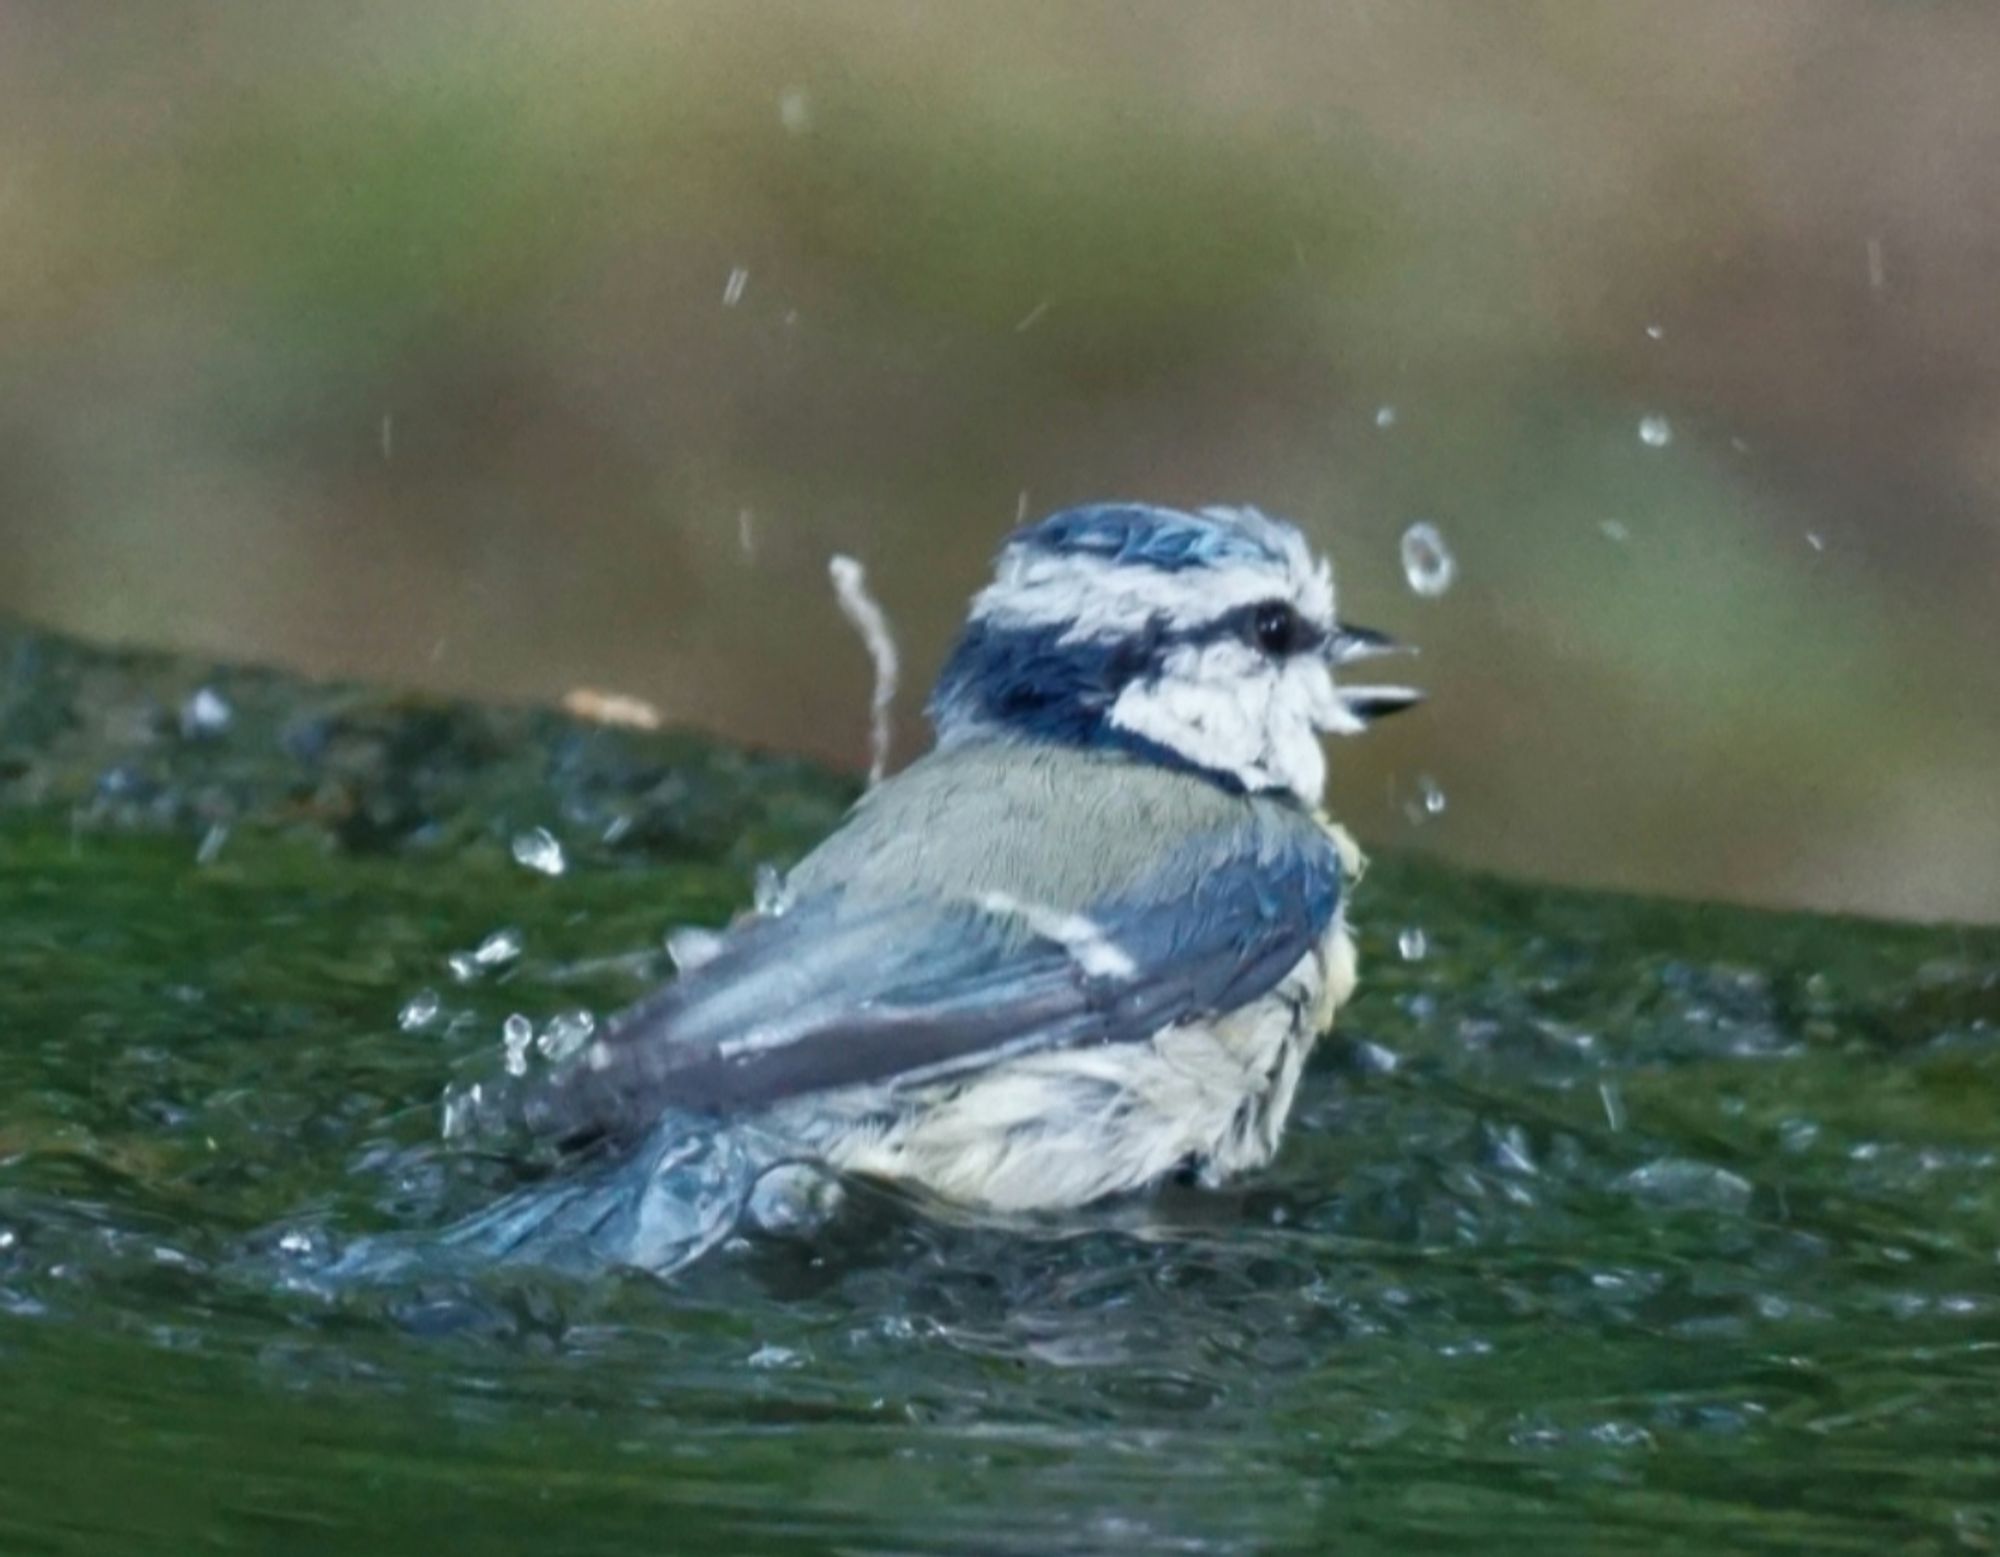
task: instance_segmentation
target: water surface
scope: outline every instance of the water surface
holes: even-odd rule
[[[510,1164],[439,1140],[440,1094],[500,1068],[504,1022],[608,1012],[666,974],[665,931],[723,919],[749,898],[756,864],[796,854],[837,817],[850,789],[798,765],[513,711],[420,704],[16,636],[0,642],[0,1551],[949,1552],[1370,1550],[1987,1551],[2000,1542],[2000,937],[1552,892],[1382,858],[1361,888],[1364,992],[1317,1062],[1276,1169],[1248,1186],[1010,1229],[941,1223],[867,1190],[811,1240],[743,1239],[679,1278],[442,1275],[332,1292],[310,1274],[357,1235],[435,1229],[516,1182]],[[513,838],[537,826],[563,841],[564,874],[515,864]]]

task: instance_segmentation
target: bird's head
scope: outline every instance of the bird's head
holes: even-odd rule
[[[1394,647],[1382,635],[1338,622],[1330,563],[1316,556],[1296,527],[1249,509],[1207,509],[1190,513],[1137,504],[1104,504],[1065,510],[1013,534],[1000,553],[994,580],[974,600],[967,624],[928,705],[941,745],[991,736],[1126,749],[1149,759],[1189,767],[1220,783],[1251,792],[1289,792],[1312,806],[1320,802],[1326,774],[1321,733],[1351,733],[1418,700],[1407,687],[1341,685],[1340,668]]]

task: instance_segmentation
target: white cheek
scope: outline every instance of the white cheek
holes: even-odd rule
[[[1277,780],[1309,803],[1317,804],[1323,796],[1327,766],[1318,733],[1349,717],[1341,705],[1326,667],[1314,661],[1295,661],[1282,672],[1269,706],[1267,724],[1270,750],[1268,764]]]
[[[1279,672],[1245,646],[1224,644],[1175,656],[1158,679],[1126,688],[1112,710],[1111,724],[1163,745],[1202,767],[1227,772],[1253,791],[1283,786],[1316,804],[1324,786],[1324,760],[1315,732],[1315,709],[1338,706],[1323,669],[1302,661]]]

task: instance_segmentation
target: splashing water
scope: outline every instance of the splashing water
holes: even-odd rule
[[[1444,814],[1448,805],[1448,797],[1439,783],[1428,774],[1422,774],[1416,781],[1415,792],[1404,805],[1404,812],[1413,825],[1418,825]]]
[[[182,706],[179,717],[179,725],[183,737],[191,740],[217,736],[227,731],[234,720],[234,709],[227,699],[213,688],[205,686],[198,689]]]
[[[469,952],[454,952],[448,959],[447,965],[456,980],[462,983],[472,982],[483,974],[518,959],[523,951],[523,936],[517,928],[507,927],[493,932],[483,939],[475,949]]]
[[[1401,557],[1404,573],[1411,589],[1421,597],[1435,598],[1447,592],[1455,581],[1457,566],[1455,558],[1437,527],[1425,520],[1410,525],[1404,532],[1401,542]]]
[[[550,1062],[560,1062],[579,1052],[597,1030],[595,1014],[585,1008],[556,1014],[535,1041],[535,1047]]]
[[[697,926],[681,926],[670,930],[665,937],[664,945],[677,973],[686,974],[712,961],[720,952],[724,944],[724,937],[714,930]]]
[[[875,679],[871,705],[871,743],[870,786],[880,782],[886,773],[891,739],[890,710],[899,681],[899,655],[885,614],[868,589],[865,569],[856,559],[838,554],[829,560],[829,572],[841,611],[861,635],[873,665]]]
[[[1426,931],[1420,927],[1407,927],[1398,934],[1397,944],[1399,955],[1406,962],[1422,961],[1428,953],[1428,939]]]
[[[511,848],[512,859],[523,867],[549,877],[563,876],[567,868],[567,860],[562,845],[547,828],[537,827],[518,834],[512,839]]]
[[[426,988],[410,998],[401,1008],[398,1015],[398,1027],[405,1032],[416,1032],[424,1030],[436,1021],[442,1010],[442,1001],[436,991]]]
[[[519,1012],[507,1016],[502,1029],[504,1067],[508,1075],[518,1077],[525,1076],[528,1068],[528,1052],[534,1037],[533,1025],[529,1018]]]
[[[757,914],[769,917],[781,916],[785,912],[789,902],[783,875],[773,863],[765,862],[758,865],[753,874],[753,909]]]

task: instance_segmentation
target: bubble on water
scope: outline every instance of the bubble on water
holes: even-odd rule
[[[1640,441],[1648,447],[1661,448],[1668,446],[1674,439],[1674,430],[1668,418],[1657,414],[1650,414],[1641,418],[1638,424],[1638,434]]]
[[[596,1019],[593,1013],[583,1008],[555,1016],[536,1040],[536,1048],[549,1060],[559,1062],[567,1059],[582,1049],[596,1031]]]
[[[1489,1159],[1493,1166],[1503,1171],[1530,1176],[1537,1175],[1539,1171],[1532,1154],[1532,1150],[1526,1131],[1518,1124],[1488,1127],[1486,1134]]]
[[[1395,425],[1398,419],[1397,409],[1393,405],[1383,404],[1377,408],[1374,414],[1374,425],[1379,429],[1387,429]]]
[[[1420,927],[1407,927],[1400,932],[1397,939],[1398,953],[1405,962],[1421,961],[1426,957],[1428,950],[1428,940],[1426,932]]]
[[[749,271],[744,267],[732,267],[725,285],[722,301],[725,308],[734,308],[742,299],[749,277]]]
[[[528,1070],[527,1055],[534,1036],[533,1023],[524,1015],[515,1012],[505,1019],[502,1030],[505,1070],[510,1076],[523,1077]]]
[[[517,834],[512,840],[511,851],[513,859],[523,867],[551,877],[561,876],[567,870],[567,861],[562,845],[546,827],[537,827]]]
[[[665,937],[665,948],[678,973],[686,974],[713,960],[722,950],[724,938],[720,933],[704,927],[682,926],[670,930]]]
[[[783,876],[776,866],[767,862],[757,865],[753,877],[753,906],[757,914],[768,917],[782,916],[789,906],[789,899]]]
[[[420,991],[405,1002],[398,1015],[398,1025],[405,1032],[421,1031],[431,1025],[442,1012],[442,1000],[435,990],[427,988]]]
[[[745,1215],[750,1225],[771,1236],[801,1237],[825,1225],[838,1211],[845,1194],[837,1177],[809,1163],[780,1163],[761,1174],[745,1204]]]
[[[1401,560],[1408,583],[1416,594],[1429,598],[1439,597],[1452,587],[1456,574],[1456,560],[1437,527],[1425,520],[1410,525],[1403,534],[1401,542]]]
[[[788,1369],[802,1366],[803,1359],[796,1350],[772,1343],[766,1343],[753,1352],[747,1360],[750,1367],[762,1370]]]
[[[778,96],[778,112],[781,125],[789,133],[800,134],[810,129],[812,121],[811,99],[803,87],[793,86],[785,89]]]
[[[1640,1199],[1668,1209],[1702,1209],[1738,1212],[1748,1207],[1753,1194],[1753,1184],[1740,1176],[1716,1166],[1687,1159],[1661,1157],[1618,1178],[1614,1186]]]
[[[195,739],[217,736],[227,731],[233,721],[234,709],[227,699],[212,687],[203,686],[191,695],[180,708],[179,727],[184,738]]]
[[[1792,1116],[1781,1121],[1778,1128],[1779,1143],[1786,1152],[1798,1153],[1810,1150],[1818,1140],[1822,1128],[1816,1121],[1800,1116]]]

